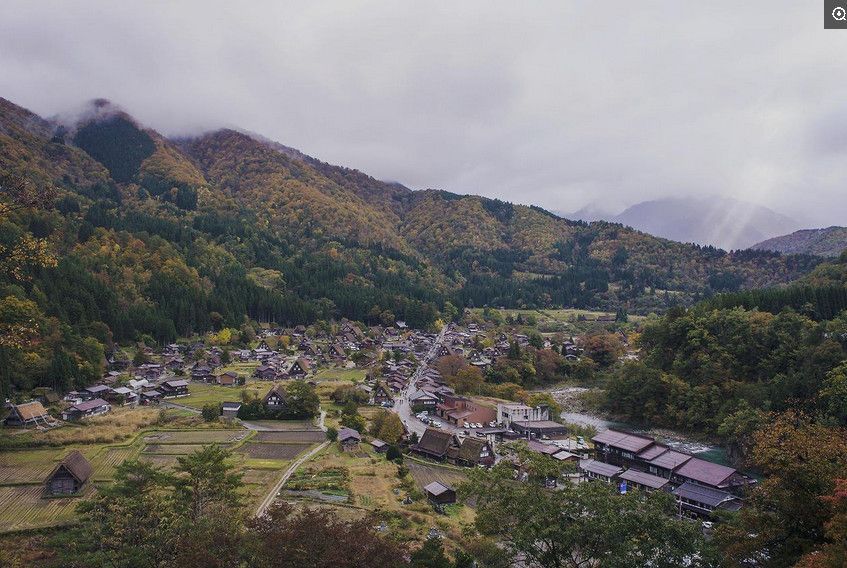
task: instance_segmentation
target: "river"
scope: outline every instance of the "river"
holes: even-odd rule
[[[703,459],[725,465],[729,463],[726,451],[723,447],[707,444],[693,439],[685,434],[666,429],[652,429],[625,423],[608,420],[598,416],[582,412],[569,411],[571,412],[562,412],[561,417],[564,422],[584,426],[591,426],[600,431],[608,429],[621,429],[654,437],[660,442],[676,450],[696,455]],[[587,390],[581,387],[570,387],[550,392],[553,396],[559,400],[564,408],[573,407],[567,402],[573,402],[572,396]]]

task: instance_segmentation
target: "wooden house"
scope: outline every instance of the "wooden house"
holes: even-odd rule
[[[184,380],[172,380],[163,382],[158,389],[161,392],[164,398],[172,398],[186,396],[189,394],[188,387],[188,382]]]
[[[147,390],[142,392],[140,396],[140,400],[142,405],[158,404],[162,400],[163,396],[161,392],[157,390]]]
[[[35,426],[41,424],[47,424],[51,421],[47,411],[39,401],[31,401],[29,402],[16,405],[11,403],[7,405],[10,414],[5,418],[4,422],[5,426],[20,427]]]
[[[277,372],[275,368],[269,365],[261,365],[254,370],[253,376],[261,380],[273,380],[277,377]]]
[[[107,400],[116,404],[121,405],[133,404],[138,402],[138,396],[136,392],[127,387],[118,387],[111,389],[111,392],[107,396]]]
[[[51,496],[72,495],[77,494],[81,491],[85,484],[91,476],[93,470],[91,465],[88,461],[80,452],[75,450],[66,456],[52,471],[45,480],[45,496]]]
[[[496,458],[491,444],[485,438],[466,438],[461,444],[455,457],[454,461],[459,464],[469,466],[493,466]]]
[[[352,451],[359,448],[358,447],[361,440],[361,436],[358,431],[350,428],[342,428],[338,433],[338,437],[337,439],[340,446],[343,451]]]
[[[584,480],[597,480],[609,483],[615,483],[620,475],[625,470],[615,465],[611,464],[589,459],[580,461],[578,468]]]
[[[373,438],[370,443],[371,445],[377,453],[384,453],[388,451],[389,444],[379,439]]]
[[[451,447],[458,445],[454,442],[452,433],[442,430],[428,427],[424,432],[418,443],[409,448],[414,452],[435,459],[442,460],[446,458]]]
[[[217,377],[216,381],[219,385],[224,386],[232,386],[243,385],[245,381],[236,372],[232,371],[228,371],[223,373]]]
[[[448,486],[437,481],[433,481],[433,482],[425,486],[424,490],[430,502],[437,505],[445,505],[455,503],[457,499],[455,490]]]
[[[281,409],[286,405],[287,394],[284,388],[280,385],[274,385],[263,399],[263,404],[270,409]]]
[[[374,386],[372,395],[374,404],[378,404],[380,405],[384,403],[393,401],[393,397],[390,391],[381,383],[378,383]]]
[[[743,502],[737,497],[728,492],[716,488],[704,486],[687,481],[672,491],[677,500],[679,510],[684,511],[687,516],[695,518],[713,518],[717,511],[725,511],[734,512],[741,509]]]
[[[104,414],[110,412],[112,407],[106,400],[99,398],[91,400],[87,400],[72,406],[62,412],[62,419],[68,421],[72,421],[84,419]]]
[[[435,409],[439,401],[438,397],[431,393],[423,390],[419,390],[411,395],[409,399],[410,405],[415,412],[423,410],[429,411]]]
[[[221,408],[222,412],[222,416],[227,419],[232,419],[236,418],[239,411],[243,403],[237,402],[223,402]]]

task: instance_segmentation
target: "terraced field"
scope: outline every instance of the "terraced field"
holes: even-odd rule
[[[236,466],[244,475],[244,495],[248,503],[257,502],[268,495],[291,459],[326,439],[325,434],[310,422],[269,422],[273,430],[257,432],[246,429],[196,429],[147,431],[122,443],[107,444],[99,443],[66,445],[58,447],[4,452],[0,454],[0,533],[15,530],[48,527],[73,521],[77,504],[81,501],[80,497],[42,499],[44,480],[58,463],[72,450],[77,449],[92,463],[93,475],[84,493],[89,495],[96,491],[96,484],[109,483],[113,479],[116,467],[128,459],[140,459],[167,469],[173,468],[180,456],[185,456],[209,444],[217,444],[234,449]]]
[[[117,447],[107,448],[99,453],[91,462],[94,471],[93,475],[95,480],[99,481],[112,479],[116,467],[127,460],[135,458],[138,454],[138,450],[137,446],[130,446],[126,447]]]
[[[248,443],[241,447],[238,451],[251,458],[262,459],[285,460],[291,460],[299,454],[307,450],[312,444],[267,443]]]
[[[418,485],[421,489],[432,482],[436,481],[454,488],[467,479],[465,473],[461,470],[441,466],[426,464],[411,460],[407,460],[406,465],[409,469],[410,473]]]
[[[325,433],[319,430],[308,430],[304,431],[269,431],[257,432],[256,436],[251,440],[264,443],[303,443],[307,444],[316,443],[320,443],[326,439]]]
[[[56,498],[42,499],[43,485],[29,485],[27,486],[0,486],[0,528],[0,532],[5,532],[36,528],[67,523],[73,520],[79,499],[71,498]]]
[[[149,444],[186,444],[193,445],[198,444],[203,445],[215,443],[224,444],[237,442],[244,439],[251,434],[249,431],[242,429],[236,430],[200,430],[178,431],[162,431],[149,434],[144,436],[143,441]]]
[[[66,454],[68,450],[59,448],[52,449],[20,451],[12,451],[0,453],[0,484],[40,483],[52,470],[57,462]]]

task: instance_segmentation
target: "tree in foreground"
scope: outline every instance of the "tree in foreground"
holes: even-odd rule
[[[248,523],[250,539],[247,548],[247,565],[258,568],[298,568],[306,566],[314,568],[357,568],[363,566],[375,568],[392,568],[406,565],[404,548],[381,535],[373,528],[373,521],[369,519],[346,521],[325,510],[307,509],[297,512],[288,503],[277,503],[263,516]]]
[[[625,495],[615,494],[613,487],[600,483],[565,484],[556,490],[546,489],[546,481],[556,475],[556,465],[544,457],[521,452],[520,459],[529,476],[525,482],[515,482],[511,464],[501,463],[487,472],[480,470],[472,472],[470,481],[460,488],[463,498],[474,498],[477,504],[476,528],[483,534],[499,539],[509,553],[522,559],[523,565],[544,568],[629,568],[635,566],[650,566],[654,568],[705,567],[715,565],[712,555],[695,524],[679,521],[674,516],[675,508],[671,496],[663,493],[631,492]]]
[[[127,461],[117,467],[114,484],[98,490],[96,497],[80,504],[80,523],[69,530],[57,533],[51,545],[57,554],[58,566],[65,568],[104,566],[127,568],[154,568],[188,566],[224,567],[237,565],[244,533],[238,494],[241,484],[240,475],[235,473],[230,451],[211,445],[181,459],[173,474],[141,461]]]
[[[844,477],[847,470],[847,430],[821,424],[801,413],[787,412],[773,416],[753,437],[753,446],[749,461],[765,476],[747,501],[747,506],[732,522],[719,527],[716,538],[728,561],[740,565],[756,561],[756,566],[779,567],[793,566],[801,557],[828,545],[831,541],[827,535],[829,524],[837,525],[837,490],[837,479]],[[828,568],[828,564],[809,564],[811,557],[806,556],[807,565]]]

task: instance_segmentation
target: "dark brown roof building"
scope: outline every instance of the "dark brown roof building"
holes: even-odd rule
[[[414,451],[438,459],[442,459],[446,456],[453,437],[451,433],[441,430],[433,428],[427,428],[417,444],[410,448]]]
[[[49,495],[69,495],[78,493],[90,477],[92,472],[92,467],[86,458],[78,451],[73,451],[64,458],[54,469],[46,479],[46,493]]]

